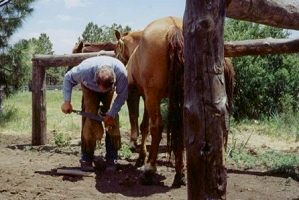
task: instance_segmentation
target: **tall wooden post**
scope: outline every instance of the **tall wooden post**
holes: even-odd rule
[[[184,126],[187,157],[188,199],[226,199],[226,194],[227,174],[225,166],[225,148],[228,128],[227,125],[228,114],[223,67],[224,52],[223,35],[225,12],[225,0],[186,0],[186,5],[183,23],[183,29],[185,44],[185,92],[184,115]]]
[[[32,83],[31,87],[32,91],[32,145],[42,145],[46,144],[47,139],[46,134],[46,122],[47,124],[46,112],[46,68],[42,66],[39,66],[38,62],[33,60],[32,65],[33,63],[32,76]]]

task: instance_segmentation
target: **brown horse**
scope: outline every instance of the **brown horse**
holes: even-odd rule
[[[113,42],[106,42],[90,43],[81,41],[77,46],[76,44],[72,51],[73,54],[78,53],[99,52],[103,50],[104,51],[116,51],[117,43]],[[67,72],[68,71],[75,66],[70,66],[67,68]]]
[[[115,34],[118,41],[117,46],[115,53],[116,57],[125,64],[126,66],[128,62],[135,49],[139,44],[143,31],[136,31],[128,33],[129,32],[125,32],[122,36],[119,31],[115,30]],[[138,120],[139,116],[139,102],[141,94],[135,89],[135,85],[132,81],[129,85],[130,98],[127,101],[129,112],[129,116],[131,128],[130,142],[129,145],[132,150],[136,150],[137,146],[137,141],[139,134]],[[149,123],[149,119],[145,110],[140,130],[144,130],[148,129]],[[142,157],[139,157],[137,166],[141,166],[144,164],[145,154],[142,161],[140,158]]]
[[[72,53],[82,53],[93,52],[97,52],[102,50],[107,51],[115,51],[116,49],[116,45],[118,45],[114,42],[106,42],[90,43],[81,41],[80,43],[73,48]]]
[[[168,128],[169,132],[174,139],[172,144],[181,143],[172,147],[181,147],[179,148],[174,148],[176,175],[173,184],[175,186],[186,185],[185,174],[185,166],[183,146],[183,120],[182,116],[183,96],[183,66],[184,62],[183,57],[183,47],[182,20],[174,17],[169,17],[157,20],[149,24],[144,30],[140,38],[139,44],[133,52],[127,64],[129,91],[128,104],[130,120],[135,126],[131,125],[132,130],[138,130],[138,111],[139,97],[143,96],[145,105],[144,120],[144,126],[141,125],[142,141],[139,157],[136,163],[138,165],[143,164],[145,159],[147,150],[145,144],[148,133],[150,131],[152,139],[148,158],[145,165],[144,175],[141,180],[146,184],[152,184],[152,176],[156,169],[156,163],[159,146],[162,136],[163,125],[160,107],[161,99],[165,97],[177,97],[175,98],[169,98],[169,105],[176,105],[176,109],[169,109],[169,114],[172,118]],[[129,36],[124,36],[118,43],[118,47],[116,52],[117,58],[125,62],[130,55],[126,49],[128,43],[125,43]],[[171,78],[174,78],[177,84],[172,84]],[[147,125],[149,120],[150,118],[150,126]],[[126,46],[121,48],[122,43]],[[136,120],[131,120],[134,116]]]
[[[176,174],[173,185],[178,186],[185,184],[185,167],[183,141],[182,107],[183,105],[183,49],[182,24],[182,20],[174,17],[167,17],[153,22],[147,26],[143,32],[142,31],[121,35],[116,31],[116,35],[118,42],[115,56],[127,65],[129,85],[129,93],[128,104],[131,127],[131,142],[136,143],[138,133],[139,99],[141,95],[144,98],[145,108],[143,119],[140,128],[142,135],[141,151],[137,160],[136,165],[141,166],[144,162],[146,155],[146,147],[145,142],[149,131],[148,120],[149,116],[151,120],[150,131],[152,137],[150,153],[145,167],[145,171],[143,179],[146,183],[151,183],[151,176],[156,168],[156,162],[159,144],[162,136],[162,120],[160,110],[160,105],[162,97],[169,97],[168,138],[170,138],[169,132],[171,132],[171,148],[174,152],[175,156],[175,162]],[[224,72],[226,83],[226,89],[228,97],[228,104],[229,110],[231,110],[233,90],[233,83],[234,73],[233,68],[229,59],[225,59],[224,66]]]

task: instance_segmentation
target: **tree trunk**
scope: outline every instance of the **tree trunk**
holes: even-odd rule
[[[287,29],[292,29],[299,30],[299,4],[298,0],[227,0],[228,6],[226,16],[234,19],[248,21],[266,25]]]
[[[223,68],[224,49],[223,40],[223,30],[225,15],[225,0],[204,1],[192,0],[187,0],[183,23],[183,30],[185,41],[185,83],[184,122],[185,139],[187,158],[187,171],[188,199],[223,199],[226,195],[226,186],[227,182],[226,178],[227,172],[225,166],[225,145],[228,131],[227,122],[228,117],[227,100],[227,96],[225,90]]]

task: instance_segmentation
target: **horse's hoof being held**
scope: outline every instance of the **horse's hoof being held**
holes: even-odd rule
[[[187,182],[185,173],[181,172],[177,172],[175,175],[174,181],[173,182],[172,187],[179,188],[182,186],[186,186],[186,184]]]
[[[135,141],[130,141],[129,143],[129,147],[132,152],[136,152],[137,150],[137,142]]]

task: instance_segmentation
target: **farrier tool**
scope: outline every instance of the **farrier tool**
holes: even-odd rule
[[[95,115],[91,113],[89,113],[79,110],[73,110],[71,111],[77,114],[82,115],[84,117],[85,117],[98,121],[103,122],[105,118],[104,116],[100,115]]]

